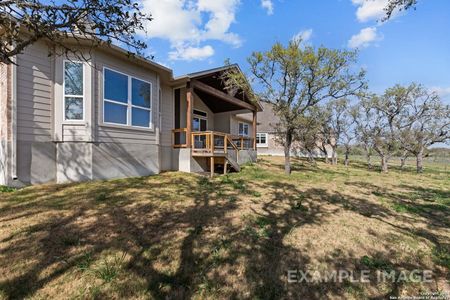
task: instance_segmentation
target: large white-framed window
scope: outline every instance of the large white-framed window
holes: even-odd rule
[[[104,77],[103,84],[104,89],[103,104],[103,122],[109,124],[150,129],[152,128],[151,99],[152,84],[146,81],[114,70],[109,68],[105,67],[103,73]]]
[[[205,131],[207,130],[208,118],[207,112],[196,109],[194,109],[193,112],[193,119],[192,130],[195,131]]]
[[[249,136],[249,125],[248,123],[240,122],[239,123],[239,129],[238,131],[240,136]]]
[[[64,72],[63,81],[63,117],[64,121],[77,122],[84,121],[85,109],[85,78],[84,65],[82,62],[76,61],[64,60],[63,63]]]
[[[268,133],[256,133],[256,146],[259,147],[268,147]]]

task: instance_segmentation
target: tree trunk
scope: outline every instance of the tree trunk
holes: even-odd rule
[[[285,154],[285,174],[290,175],[291,173],[290,154],[291,145],[292,141],[292,134],[288,131],[287,133],[286,131],[285,144],[284,150]]]
[[[331,158],[332,165],[336,165],[337,163],[337,157],[336,146],[332,146],[332,160]]]
[[[381,172],[386,173],[388,172],[388,161],[385,155],[382,155],[381,158]]]
[[[400,169],[403,170],[406,163],[406,160],[408,155],[408,151],[403,151],[402,155],[400,159]]]
[[[417,153],[416,158],[417,173],[423,173],[423,149],[422,149]]]
[[[349,154],[346,150],[345,155],[344,165],[347,167],[349,162]]]
[[[364,146],[364,149],[366,153],[366,158],[368,170],[371,170],[372,169],[371,158],[370,149],[368,145],[366,143]]]

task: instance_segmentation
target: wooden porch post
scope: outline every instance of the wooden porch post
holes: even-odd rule
[[[212,178],[214,175],[214,156],[211,156],[210,159],[210,177]]]
[[[187,148],[191,148],[191,142],[192,122],[192,111],[193,93],[192,88],[191,88],[189,83],[188,82],[186,89],[187,88],[186,100],[187,100],[186,120],[186,144]]]
[[[256,138],[257,122],[257,111],[253,111],[253,125],[252,123],[253,131],[253,150],[256,150]]]

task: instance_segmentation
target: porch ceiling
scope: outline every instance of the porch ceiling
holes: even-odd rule
[[[229,102],[224,101],[221,99],[201,90],[194,88],[194,91],[208,107],[213,113],[218,113],[239,110],[246,109],[241,106],[236,105]]]

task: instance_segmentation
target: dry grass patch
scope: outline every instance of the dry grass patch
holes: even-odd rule
[[[366,298],[380,298],[392,295],[416,295],[425,291],[443,292],[449,289],[450,239],[450,172],[435,165],[419,176],[410,169],[403,171],[394,169],[385,176],[356,162],[348,168],[322,164],[312,165],[295,159],[291,177],[283,174],[283,158],[263,157],[258,164],[245,166],[241,172],[209,179],[201,176],[171,172],[156,176],[76,184],[38,186],[0,193],[0,298],[118,298],[146,299],[177,298],[277,298],[300,297],[305,299]],[[342,269],[356,272],[365,269],[372,270],[370,283],[350,282],[312,282],[299,284],[286,282],[288,269],[324,272]],[[433,270],[433,283],[403,282],[377,282],[374,277],[375,272],[384,270],[397,272],[414,269]]]

